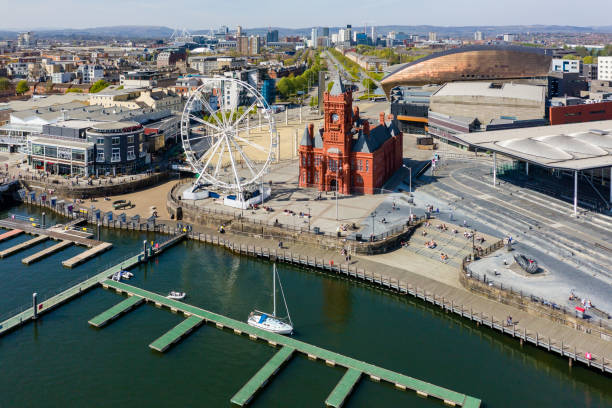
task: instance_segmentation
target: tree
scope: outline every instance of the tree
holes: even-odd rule
[[[9,79],[4,77],[0,77],[0,91],[4,91],[9,90],[11,86],[10,81]]]
[[[592,56],[588,55],[590,56],[585,56],[583,59],[583,63],[586,64],[593,64],[593,56]]]
[[[289,79],[285,77],[279,80],[276,87],[279,94],[284,98],[285,98],[289,95],[291,90],[290,88]]]
[[[97,81],[90,87],[89,92],[90,93],[95,93],[99,92],[104,89],[110,85],[109,83],[102,79]]]
[[[369,78],[365,78],[362,82],[367,91],[367,93],[372,93],[376,88],[377,87],[375,83]]]
[[[19,81],[16,87],[16,92],[19,96],[20,95],[24,94],[29,91],[30,88],[26,80],[23,80]]]

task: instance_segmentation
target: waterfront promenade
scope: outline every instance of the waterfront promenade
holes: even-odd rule
[[[345,271],[343,276],[357,278],[369,284],[389,289],[393,286],[405,289],[401,293],[412,295],[455,312],[480,324],[485,324],[523,341],[531,342],[543,348],[568,358],[570,363],[578,361],[606,372],[612,372],[612,343],[610,333],[588,324],[570,327],[573,323],[539,311],[535,313],[528,307],[506,304],[477,295],[463,287],[460,282],[461,270],[403,249],[375,256],[353,256],[349,262],[338,252],[286,237],[274,237],[232,233],[220,234],[214,229],[191,224],[188,236],[193,239],[222,246],[235,252],[251,255],[264,254],[282,259],[317,270],[323,269],[335,274]],[[163,231],[175,232],[180,230],[175,220],[157,220],[163,224]],[[512,317],[513,327],[503,327],[508,316]],[[283,248],[278,248],[279,240],[283,241]],[[591,359],[586,358],[587,353],[591,354]]]
[[[283,249],[278,249],[278,240],[232,234],[228,233],[221,235],[210,229],[194,226],[189,236],[196,240],[222,246],[231,251],[246,255],[273,259],[329,272],[345,278],[354,279],[400,293],[414,296],[474,321],[478,325],[482,324],[515,338],[522,343],[527,342],[567,358],[570,364],[574,361],[579,361],[602,372],[612,373],[612,337],[603,332],[583,327],[573,328],[556,321],[507,304],[476,295],[459,285],[455,286],[436,279],[436,274],[430,264],[418,261],[412,265],[404,261],[400,267],[388,263],[388,254],[377,256],[356,256],[348,264],[342,254],[296,241],[283,240]],[[512,317],[513,324],[509,326],[506,322],[508,316]],[[460,271],[458,267],[455,272],[459,276]],[[387,263],[377,260],[382,257]],[[588,352],[592,358],[586,358]]]

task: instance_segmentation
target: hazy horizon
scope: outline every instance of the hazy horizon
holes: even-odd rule
[[[551,25],[584,27],[611,26],[612,22],[609,17],[612,13],[612,1],[596,0],[584,8],[574,1],[564,0],[542,0],[538,1],[516,0],[511,5],[483,0],[472,0],[469,5],[448,0],[418,4],[409,1],[383,0],[374,2],[356,1],[340,1],[332,3],[322,0],[311,0],[307,9],[298,9],[295,3],[262,0],[257,3],[238,0],[220,3],[207,0],[177,0],[170,8],[167,1],[153,0],[143,3],[137,0],[109,0],[93,4],[74,0],[58,0],[54,2],[35,0],[24,2],[0,0],[0,4],[13,14],[27,16],[27,25],[23,20],[0,28],[7,31],[60,29],[77,29],[116,26],[151,26],[184,27],[190,30],[206,30],[224,25],[231,27],[240,25],[246,29],[272,26],[293,29],[321,26],[339,27],[348,24],[355,26],[377,26],[400,25],[409,26],[428,25],[444,27],[529,25]],[[49,24],[50,20],[57,24]]]

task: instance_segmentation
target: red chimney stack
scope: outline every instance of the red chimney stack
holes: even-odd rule
[[[379,117],[379,121],[381,125],[385,125],[385,114],[384,112],[380,112]]]

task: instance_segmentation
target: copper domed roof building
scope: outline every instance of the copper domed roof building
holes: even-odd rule
[[[525,78],[545,77],[549,74],[552,58],[552,50],[532,47],[500,45],[477,45],[457,48],[432,54],[426,57],[404,65],[384,78],[381,82],[382,87],[388,97],[392,88],[399,86],[434,84],[442,84],[455,81],[494,80],[507,80]]]

